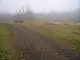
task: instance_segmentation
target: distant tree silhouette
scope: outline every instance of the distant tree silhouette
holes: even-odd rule
[[[35,15],[32,11],[31,7],[28,5],[27,6],[27,10],[26,15],[27,13],[27,19],[30,20],[34,20],[35,19]]]

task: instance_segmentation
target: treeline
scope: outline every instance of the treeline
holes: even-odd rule
[[[32,12],[32,10],[25,12],[20,12],[13,14],[5,13],[3,14],[4,13],[0,14],[0,20],[39,20],[37,19],[42,20],[49,20],[62,21],[68,21],[66,20],[71,21],[79,22],[80,20],[80,9],[70,12],[59,13],[55,12],[45,13],[36,13]]]

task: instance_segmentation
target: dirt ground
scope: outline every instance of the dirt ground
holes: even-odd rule
[[[19,60],[75,60],[75,56],[72,50],[66,46],[60,43],[53,41],[52,40],[52,39],[45,37],[40,34],[34,30],[28,28],[22,25],[16,24],[8,25],[10,24],[6,25],[6,26],[12,33],[11,34],[14,41],[14,45],[16,50],[16,52],[19,56]]]

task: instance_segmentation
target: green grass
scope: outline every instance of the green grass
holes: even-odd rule
[[[37,31],[41,34],[47,37],[51,38],[56,41],[64,44],[68,46],[77,51],[80,51],[80,46],[79,48],[80,44],[80,24],[79,23],[77,24],[72,23],[74,22],[69,23],[59,22],[61,23],[57,22],[26,22],[23,24],[30,28],[35,29]]]
[[[0,60],[10,60],[15,59],[16,60],[15,55],[16,57],[15,53],[14,48],[12,44],[13,44],[12,41],[12,39],[10,35],[10,32],[6,30],[2,24],[0,24]]]

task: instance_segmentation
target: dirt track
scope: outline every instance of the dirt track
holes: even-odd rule
[[[67,47],[60,43],[54,42],[56,41],[52,42],[52,40],[39,34],[39,33],[31,29],[27,28],[24,26],[17,24],[13,25],[9,26],[11,27],[7,26],[8,27],[10,28],[8,29],[12,31],[12,34],[11,34],[13,37],[15,44],[16,50],[19,55],[19,60],[74,60],[74,57],[73,59],[74,55],[72,53],[71,49],[67,48]]]

